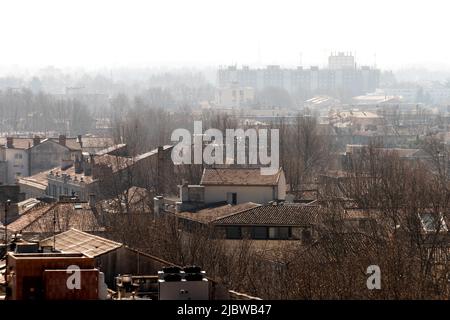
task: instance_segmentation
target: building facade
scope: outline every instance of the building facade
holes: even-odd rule
[[[308,68],[299,67],[295,68],[283,68],[277,65],[271,65],[261,69],[252,69],[247,66],[240,68],[233,66],[219,69],[217,75],[217,83],[218,87],[226,87],[233,83],[241,87],[251,87],[258,91],[260,91],[268,87],[282,88],[292,95],[297,95],[308,98],[318,94],[325,94],[337,97],[350,97],[376,91],[379,84],[380,74],[380,70],[367,66],[357,67],[354,61],[354,57],[350,55],[340,55],[330,56],[328,68],[322,69],[315,66]]]
[[[60,165],[64,162],[74,161],[76,157],[81,157],[81,145],[79,141],[80,137],[76,138],[68,138],[64,135],[60,135],[59,138],[49,138],[41,140],[40,137],[29,138],[7,137],[4,145],[0,145],[0,184],[17,184],[20,178],[29,176],[55,167]]]

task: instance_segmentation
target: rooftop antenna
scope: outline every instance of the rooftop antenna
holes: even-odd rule
[[[260,67],[262,63],[261,58],[261,47],[260,40],[258,40],[258,62],[257,60],[258,67]]]

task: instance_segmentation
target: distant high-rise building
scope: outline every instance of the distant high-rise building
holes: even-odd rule
[[[343,69],[355,69],[356,66],[354,56],[351,54],[346,53],[342,52],[340,52],[336,54],[331,54],[328,59],[328,68],[332,70]]]
[[[329,64],[328,68],[322,69],[316,66],[308,68],[299,67],[295,68],[283,68],[277,65],[271,65],[264,68],[252,69],[247,66],[240,68],[233,66],[219,69],[217,75],[217,83],[219,88],[229,87],[231,85],[242,87],[251,87],[258,91],[260,91],[268,87],[275,87],[284,89],[292,95],[307,98],[320,94],[324,94],[340,98],[347,98],[368,93],[373,92],[378,88],[380,75],[380,70],[367,66],[357,67],[353,56],[342,53],[329,56]]]

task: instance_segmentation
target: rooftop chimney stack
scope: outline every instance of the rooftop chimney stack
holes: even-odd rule
[[[157,189],[156,187],[157,193],[163,193],[164,175],[164,150],[163,146],[158,146],[157,153]]]
[[[74,168],[75,174],[81,174],[83,171],[83,167],[82,160],[77,156],[74,163]]]
[[[41,140],[41,139],[40,137],[36,135],[35,137],[34,135],[33,142],[33,146],[35,146],[39,144],[40,144]]]
[[[89,195],[89,205],[92,209],[93,208],[96,206],[96,195],[92,193],[90,194]]]
[[[81,148],[83,146],[82,139],[82,135],[78,135],[77,138],[78,142],[80,145]]]
[[[91,153],[89,156],[89,158],[86,157],[83,162],[84,171],[84,175],[87,176],[91,176],[92,174],[94,163],[94,157]]]
[[[14,141],[13,137],[7,137],[7,148],[13,148],[13,139]]]
[[[59,135],[59,144],[65,146],[66,146],[66,136],[64,135]]]

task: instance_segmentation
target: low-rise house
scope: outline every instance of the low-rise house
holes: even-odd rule
[[[313,239],[317,238],[318,233],[317,226],[320,222],[320,206],[314,206],[295,204],[286,204],[277,203],[265,205],[261,205],[253,203],[246,203],[237,205],[225,205],[214,208],[203,209],[196,212],[183,212],[175,214],[178,224],[186,231],[190,231],[197,227],[210,227],[214,228],[215,237],[232,240],[242,239],[265,240],[299,240],[303,243],[310,243]]]
[[[40,241],[40,247],[51,247],[63,253],[81,253],[84,255],[95,259],[95,266],[105,273],[105,281],[109,288],[115,289],[115,277],[120,274],[132,274],[137,275],[152,274],[156,274],[162,267],[171,265],[170,263],[142,252],[133,249],[126,246],[121,243],[81,231],[75,228],[70,228],[63,232]]]
[[[302,243],[310,243],[317,235],[317,231],[315,227],[319,222],[319,215],[320,207],[291,204],[274,204],[260,206],[223,217],[218,219],[213,222],[214,227],[227,239],[237,239],[248,238],[256,240],[301,240]]]
[[[127,156],[126,145],[117,145],[101,151],[94,155],[85,155],[72,161],[63,161],[61,165],[29,177],[20,179],[19,183],[27,197],[50,197],[58,200],[61,196],[69,196],[74,195],[84,201],[89,200],[91,194],[96,195],[97,199],[108,199],[119,195],[130,187],[135,186],[163,193],[169,192],[172,184],[168,182],[174,179],[174,167],[170,157],[172,146],[166,146],[155,149],[147,153],[132,157]]]
[[[281,167],[275,174],[269,175],[262,175],[260,168],[234,167],[223,167],[221,168],[205,168],[201,180],[200,185],[190,185],[184,184],[180,186],[180,195],[181,201],[179,211],[185,211],[186,208],[197,208],[224,202],[235,205],[250,202],[265,204],[274,201],[285,201],[287,185],[283,169]]]
[[[25,199],[34,198],[45,198],[48,194],[48,174],[55,168],[49,169],[51,170],[43,171],[38,173],[27,177],[23,177],[18,179],[18,184],[22,193],[24,193]]]
[[[270,175],[262,175],[260,168],[237,168],[228,167],[224,168],[208,168],[204,170],[200,184],[205,187],[204,199],[206,203],[211,203],[225,201],[234,204],[249,202],[254,202],[263,204],[276,200],[284,200],[286,193],[286,181],[284,171],[280,168],[277,173]]]
[[[90,203],[76,199],[66,199],[50,204],[42,203],[34,207],[18,217],[15,221],[7,225],[8,229],[11,233],[20,234],[25,239],[40,239],[74,228],[89,232],[100,233],[104,230],[97,214],[96,208]]]
[[[46,178],[47,180],[47,184],[46,195],[57,200],[62,196],[69,196],[74,195],[85,202],[89,199],[89,195],[96,192],[95,176],[90,173],[92,172],[83,171],[79,163],[75,163],[75,165],[71,165],[68,167],[57,167],[47,172]]]
[[[77,157],[81,157],[82,150],[81,145],[81,136],[74,138],[68,138],[64,135],[61,135],[57,138],[49,138],[43,139],[39,137],[29,138],[7,137],[4,145],[0,145],[0,184],[13,184],[17,183],[18,179],[22,177],[26,177],[52,168],[60,165],[62,161],[74,161]]]
[[[103,199],[113,197],[134,186],[157,190],[164,192],[168,187],[170,179],[170,175],[174,173],[173,166],[170,157],[172,145],[162,146],[149,152],[134,157],[122,156],[122,148],[111,150],[106,153],[101,153],[89,157],[89,159],[84,158],[83,163],[79,163],[75,162],[73,166],[65,170],[56,170],[48,175],[49,187],[49,195],[56,198],[61,195],[70,195],[73,191],[82,199],[87,200],[90,194],[95,194],[98,199]]]

